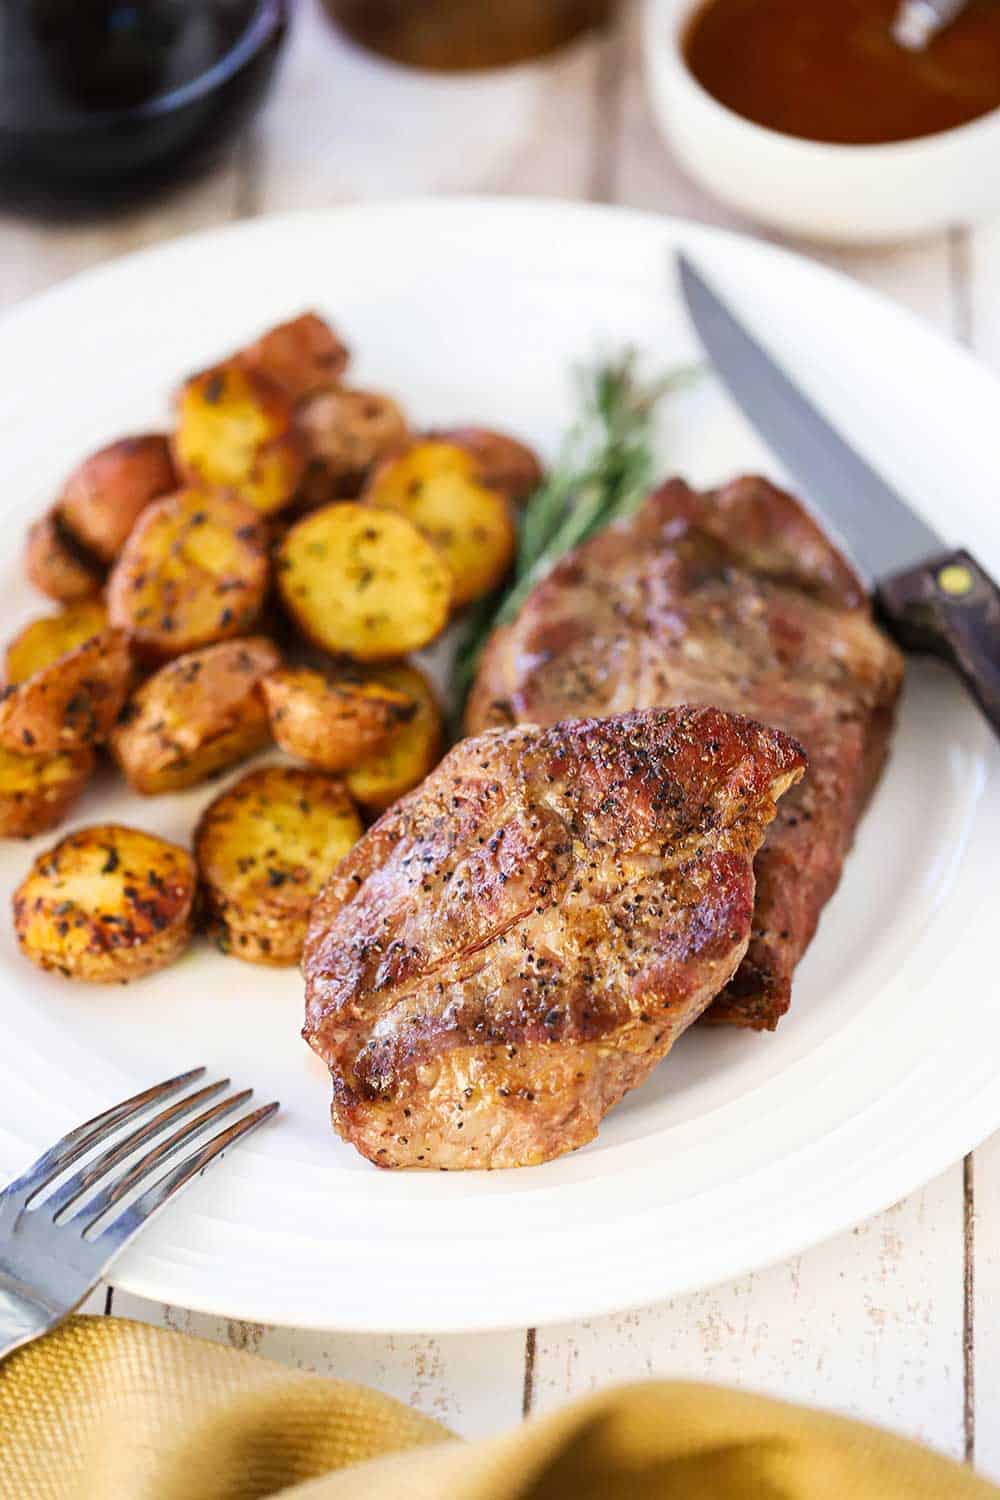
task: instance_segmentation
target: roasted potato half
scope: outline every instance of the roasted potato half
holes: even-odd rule
[[[94,752],[86,746],[51,755],[19,754],[0,748],[0,837],[28,838],[51,829],[61,821],[88,781],[94,766]]]
[[[24,564],[27,577],[38,590],[53,600],[68,603],[99,596],[103,583],[104,571],[95,559],[87,556],[62,523],[57,509],[53,509],[29,527],[25,543]]]
[[[166,965],[181,953],[190,940],[196,881],[195,865],[186,850],[153,835],[120,825],[106,824],[79,829],[39,856],[13,897],[15,929],[22,952],[41,968],[58,972],[68,978],[99,983],[131,981]]]
[[[177,483],[168,440],[164,435],[150,433],[123,438],[90,455],[70,476],[64,485],[58,505],[58,514],[65,528],[96,558],[106,564],[114,561],[143,509],[153,500],[176,489]]]
[[[322,672],[304,667],[278,669],[262,682],[273,736],[280,748],[322,770],[336,772],[356,766],[383,747],[393,731],[415,715],[417,703],[405,694],[379,683],[328,679]]]
[[[390,659],[425,645],[443,629],[448,617],[451,598],[451,575],[444,561],[411,521],[391,511],[347,502],[326,506],[302,518],[284,537],[276,554],[278,581],[283,600],[306,637],[322,649],[368,661]]]
[[[301,956],[310,904],[325,880],[362,833],[361,821],[342,783],[313,770],[276,766],[251,771],[208,806],[196,831],[195,847],[207,908],[215,923],[223,949],[251,962],[279,965],[296,964]]]
[[[405,445],[408,437],[407,423],[401,408],[390,397],[376,392],[337,387],[319,392],[299,407],[298,420],[307,453],[307,465],[300,487],[300,500],[307,505],[322,505],[336,499],[357,497],[371,468],[382,458]]]
[[[100,743],[107,737],[125,701],[132,675],[132,662],[127,635],[108,626],[102,604],[82,601],[59,614],[32,622],[13,641],[6,652],[6,682],[0,701],[0,745],[16,753],[52,754],[57,751]]]
[[[542,464],[532,449],[509,435],[490,429],[472,426],[434,431],[429,437],[464,448],[476,461],[479,477],[484,484],[505,494],[513,501],[522,502],[539,486],[543,476]]]
[[[19,684],[109,627],[107,608],[99,598],[71,603],[57,613],[37,618],[24,627],[7,646],[4,661],[4,677],[7,684]]]
[[[422,781],[437,763],[443,753],[444,737],[443,716],[434,691],[425,675],[411,664],[393,663],[371,669],[366,675],[367,682],[403,694],[417,705],[413,716],[394,731],[383,748],[346,774],[345,780],[352,797],[369,813],[379,813]]]
[[[405,515],[429,540],[446,563],[453,577],[452,606],[462,607],[492,591],[508,572],[516,551],[516,529],[507,495],[486,486],[479,477],[476,458],[453,443],[429,440],[414,444],[405,452],[380,464],[362,494],[366,504]]]
[[[305,467],[305,449],[296,425],[293,402],[279,386],[238,358],[197,374],[185,383],[178,395],[174,455],[180,473],[193,484],[230,490],[260,513],[271,515],[291,503]]]
[[[269,640],[250,638],[216,644],[173,660],[144,682],[125,706],[111,737],[111,750],[129,784],[141,794],[171,792],[195,784],[250,755],[270,741],[268,713],[260,683],[280,665],[280,655]]]
[[[111,623],[130,632],[139,651],[154,660],[171,657],[248,632],[264,604],[269,581],[268,532],[264,519],[246,503],[226,494],[189,488],[150,504],[142,513],[112,571],[107,593]]]
[[[254,369],[262,373],[282,389],[293,402],[298,402],[335,383],[349,363],[349,351],[328,323],[315,312],[307,312],[267,331],[262,337],[242,351],[241,358]]]

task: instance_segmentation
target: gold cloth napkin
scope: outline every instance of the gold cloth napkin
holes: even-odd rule
[[[363,1387],[296,1373],[252,1355],[134,1322],[110,1318],[77,1318],[0,1364],[0,1497],[4,1500],[240,1500],[279,1495],[285,1500],[592,1500],[894,1500],[995,1500],[1000,1492],[957,1465],[882,1431],[810,1410],[711,1386],[657,1382],[610,1390],[528,1423],[499,1439],[460,1444],[441,1425]]]

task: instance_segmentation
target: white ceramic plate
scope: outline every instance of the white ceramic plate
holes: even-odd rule
[[[605,1121],[596,1144],[547,1167],[495,1174],[379,1174],[329,1131],[325,1072],[300,1041],[301,983],[295,973],[253,968],[198,946],[180,964],[131,988],[81,988],[38,973],[19,957],[6,918],[0,924],[0,1175],[12,1172],[69,1126],[151,1081],[202,1062],[283,1101],[283,1113],[163,1215],[116,1266],[115,1282],[145,1296],[247,1319],[350,1330],[471,1330],[575,1318],[662,1298],[785,1257],[902,1197],[1000,1126],[1000,993],[995,971],[996,851],[1000,846],[1000,755],[981,719],[943,669],[913,664],[890,767],[797,981],[792,1009],[773,1036],[695,1027],[652,1078]],[[4,633],[40,605],[19,580],[19,537],[73,462],[99,442],[164,418],[176,378],[306,305],[328,313],[356,350],[356,379],[399,393],[419,423],[480,421],[521,432],[550,454],[572,410],[570,366],[601,348],[634,341],[655,368],[696,354],[671,278],[670,249],[683,243],[834,416],[949,539],[965,542],[1000,573],[995,447],[1000,384],[970,358],[905,314],[844,279],[760,243],[646,215],[542,203],[456,201],[379,206],[242,224],[143,253],[81,277],[16,310],[0,326],[3,525],[8,541],[0,584]],[[704,483],[750,466],[779,471],[711,379],[670,406],[661,431],[663,465]],[[73,823],[116,816],[185,840],[213,789],[144,801],[108,784],[88,794]],[[8,894],[34,851],[14,842],[0,850],[0,881]]]

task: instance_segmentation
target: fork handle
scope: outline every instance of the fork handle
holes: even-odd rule
[[[892,635],[907,649],[933,654],[949,662],[955,668],[996,733],[1000,738],[1000,589],[987,572],[967,551],[961,549],[928,559],[916,567],[879,582],[875,592],[877,606]]]
[[[30,1295],[26,1288],[6,1274],[0,1265],[0,1361],[18,1348],[47,1332],[60,1321],[62,1315]]]

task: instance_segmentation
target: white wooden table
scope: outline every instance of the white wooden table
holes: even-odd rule
[[[309,1333],[217,1320],[103,1289],[90,1308],[149,1320],[261,1352],[288,1364],[370,1383],[473,1435],[495,1431],[578,1393],[616,1381],[662,1374],[728,1382],[858,1415],[910,1434],[1000,1479],[1000,1136],[910,1198],[847,1235],[778,1267],[702,1293],[616,1318],[484,1337],[362,1337]],[[479,78],[433,79],[382,65],[340,41],[315,8],[316,0],[302,0],[297,27],[276,91],[253,133],[213,175],[139,212],[84,227],[46,226],[0,216],[0,303],[7,304],[104,258],[174,235],[261,212],[328,205],[360,197],[455,191],[541,194],[622,203],[747,228],[681,176],[658,137],[643,95],[634,15],[628,9],[614,33],[575,48],[548,63]],[[801,248],[898,298],[1000,367],[1000,231],[1000,225],[971,233],[959,230],[915,246],[860,253]]]

